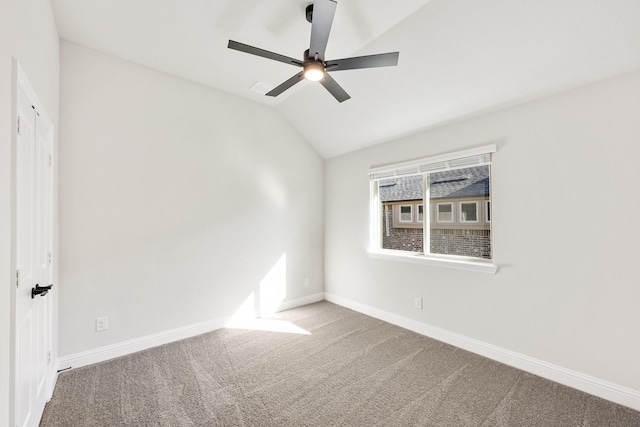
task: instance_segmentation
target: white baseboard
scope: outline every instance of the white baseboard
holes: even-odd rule
[[[640,391],[628,388],[568,369],[496,346],[420,322],[329,293],[325,293],[326,300],[353,310],[452,345],[550,380],[640,411]]]
[[[294,300],[286,301],[282,302],[278,307],[277,311],[282,311],[287,310],[305,305],[311,304],[317,302],[323,301],[326,298],[323,292],[303,297]]]
[[[224,327],[230,318],[219,318],[183,327],[177,328],[154,334],[90,350],[59,358],[60,369],[73,369],[92,364],[108,360],[165,344],[216,330]]]
[[[73,369],[108,360],[172,342],[188,338],[223,328],[231,320],[231,316],[229,316],[169,330],[98,348],[62,357],[57,360],[58,369]],[[324,293],[317,293],[304,297],[282,302],[278,307],[277,312],[324,300]]]

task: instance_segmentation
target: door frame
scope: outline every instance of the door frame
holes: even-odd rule
[[[16,331],[17,327],[16,316],[17,255],[17,139],[18,91],[22,91],[41,117],[50,124],[52,165],[51,178],[51,253],[52,261],[50,266],[52,279],[57,285],[58,281],[58,231],[57,212],[58,206],[57,199],[58,195],[57,142],[55,125],[39,100],[19,62],[12,57],[12,71],[11,116],[12,126],[10,146],[11,155],[10,165],[10,213],[11,217],[10,224],[11,233],[10,238],[11,251],[10,258],[10,271],[11,275],[10,284],[10,360],[9,373],[10,377],[9,394],[9,413],[10,425],[15,425],[17,403],[17,390],[16,373],[17,363]],[[49,346],[51,353],[51,361],[48,366],[46,382],[47,402],[51,398],[57,381],[58,361],[57,349],[58,345],[57,327],[58,307],[58,292],[55,288],[51,293],[51,309],[48,314],[49,334]]]

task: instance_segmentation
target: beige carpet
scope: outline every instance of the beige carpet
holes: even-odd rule
[[[640,426],[640,413],[501,364],[327,302],[322,302],[280,313],[283,325],[288,321],[310,334],[283,333],[228,328],[61,374],[52,399],[46,407],[41,426],[467,426]]]

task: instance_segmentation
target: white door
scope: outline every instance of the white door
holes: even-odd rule
[[[22,91],[18,89],[18,123],[16,172],[17,180],[16,198],[17,206],[16,265],[17,269],[16,314],[16,426],[38,426],[48,395],[51,334],[51,296],[43,288],[51,284],[51,226],[52,222],[51,167],[52,126],[37,113]]]

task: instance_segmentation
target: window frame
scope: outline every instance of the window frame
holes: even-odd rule
[[[493,190],[491,182],[493,172],[492,167],[493,163],[491,154],[497,152],[496,144],[489,145],[420,159],[406,162],[374,167],[369,170],[370,186],[370,243],[367,253],[373,258],[464,270],[495,274],[498,270],[494,257],[495,249],[493,244],[494,238],[492,225],[490,229],[491,249],[491,259],[487,259],[464,256],[424,252],[424,248],[429,248],[431,223],[436,223],[431,216],[431,208],[427,208],[427,203],[431,205],[429,191],[430,187],[427,181],[430,173],[485,165],[489,165],[489,186]],[[424,181],[423,212],[423,252],[415,252],[387,249],[382,249],[383,229],[380,222],[383,214],[378,187],[378,182],[386,178],[405,176],[421,175]],[[468,221],[464,224],[477,224],[482,223],[478,200],[476,203],[476,222]],[[485,200],[485,208],[492,201],[493,191],[489,193],[489,200]],[[476,161],[476,156],[480,160],[475,164],[469,164],[470,159]],[[452,206],[452,215],[454,218],[456,209]],[[492,221],[484,221],[490,225]],[[450,224],[452,222],[439,222]]]

